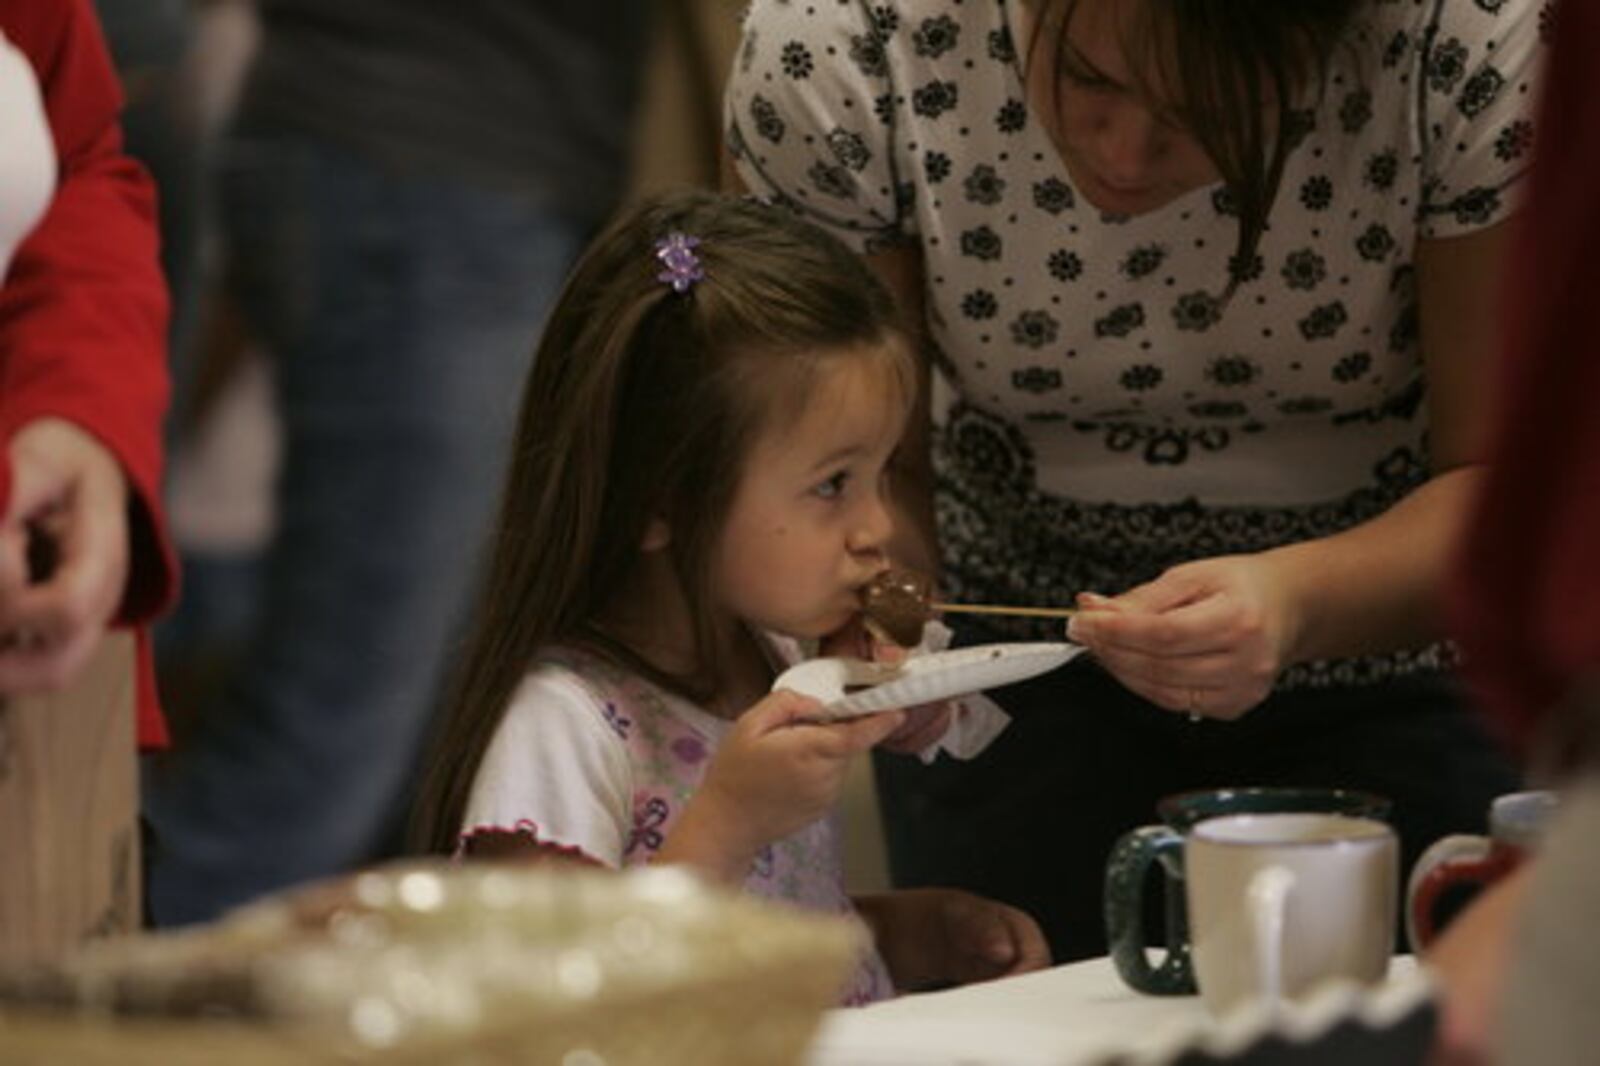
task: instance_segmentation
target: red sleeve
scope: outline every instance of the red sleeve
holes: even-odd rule
[[[123,153],[118,117],[122,96],[89,0],[0,0],[0,28],[35,68],[58,156],[58,186],[43,219],[18,249],[0,293],[0,441],[27,422],[43,416],[64,417],[96,435],[120,459],[131,486],[130,525],[132,554],[128,587],[117,618],[122,625],[145,623],[169,605],[176,593],[177,569],[160,514],[161,426],[167,398],[166,335],[168,312],[165,284],[160,271],[154,187],[141,167]],[[159,742],[164,732],[154,700],[141,700],[140,737],[143,743]],[[9,464],[0,461],[0,503],[9,492]],[[146,657],[141,687],[152,693]]]
[[[1540,717],[1584,678],[1600,668],[1600,336],[1594,328],[1595,286],[1592,258],[1600,243],[1600,93],[1596,93],[1592,66],[1600,48],[1600,4],[1561,3],[1536,133],[1537,156],[1510,273],[1507,336],[1497,373],[1498,411],[1490,470],[1464,545],[1450,606],[1472,679],[1506,733],[1520,747],[1527,743]]]

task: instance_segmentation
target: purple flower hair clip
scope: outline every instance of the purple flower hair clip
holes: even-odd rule
[[[705,277],[700,259],[693,250],[700,244],[700,239],[674,231],[655,243],[655,254],[665,268],[657,276],[657,280],[668,285],[676,292],[682,294]]]

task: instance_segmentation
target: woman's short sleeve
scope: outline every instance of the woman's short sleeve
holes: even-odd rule
[[[1436,14],[1424,30],[1419,71],[1420,130],[1424,172],[1421,232],[1426,238],[1463,235],[1503,220],[1516,206],[1516,187],[1531,163],[1535,108],[1548,14],[1537,0],[1477,0],[1434,4]]]
[[[909,186],[899,181],[893,150],[895,89],[886,50],[887,35],[863,3],[841,2],[809,4],[754,0],[746,17],[741,44],[728,82],[724,103],[727,146],[742,180],[753,193],[782,201],[863,252],[910,238]]]
[[[610,867],[620,868],[631,820],[631,769],[624,744],[608,727],[596,699],[567,672],[543,666],[530,673],[515,692],[474,781],[461,829],[463,838],[485,831],[522,832],[553,848],[570,851]]]

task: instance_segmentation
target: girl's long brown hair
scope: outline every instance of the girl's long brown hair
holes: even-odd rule
[[[1333,54],[1344,39],[1360,0],[1141,0],[1122,46],[1140,91],[1149,99],[1181,104],[1186,126],[1216,167],[1239,215],[1238,237],[1229,272],[1234,282],[1253,258],[1278,191],[1287,156],[1305,131],[1296,104],[1322,91]],[[1074,10],[1084,0],[1033,0],[1040,28],[1028,45],[1030,56],[1042,47],[1046,59],[1054,63]],[[1152,89],[1161,85],[1164,101]]]
[[[753,438],[775,409],[804,401],[811,373],[827,354],[858,347],[883,351],[904,383],[912,372],[902,345],[886,344],[898,331],[892,299],[858,257],[838,241],[780,209],[697,191],[649,200],[624,213],[597,239],[575,268],[547,323],[524,395],[486,580],[446,712],[431,746],[413,823],[413,843],[427,851],[453,851],[474,778],[516,686],[541,648],[560,641],[590,646],[649,671],[595,628],[596,617],[625,594],[649,521],[662,517],[673,534],[667,550],[697,626],[698,676],[659,679],[698,696],[719,677],[716,638],[706,605],[710,557]],[[674,231],[696,238],[705,278],[681,295],[662,282],[653,244]]]

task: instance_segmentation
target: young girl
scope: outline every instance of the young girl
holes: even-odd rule
[[[611,227],[578,265],[548,324],[527,388],[485,599],[421,798],[419,827],[430,849],[464,854],[577,860],[611,867],[677,861],[755,893],[825,910],[848,911],[833,809],[849,757],[889,738],[921,748],[929,728],[896,712],[819,724],[814,701],[769,687],[805,639],[838,643],[858,631],[859,589],[887,565],[883,550],[892,530],[885,478],[915,391],[913,364],[885,291],[842,244],[787,214],[753,203],[694,193],[641,205]],[[934,889],[855,900],[877,943],[845,998],[860,1003],[915,985],[968,981],[1036,968],[1048,960],[1038,928],[1024,913],[959,891]]]

